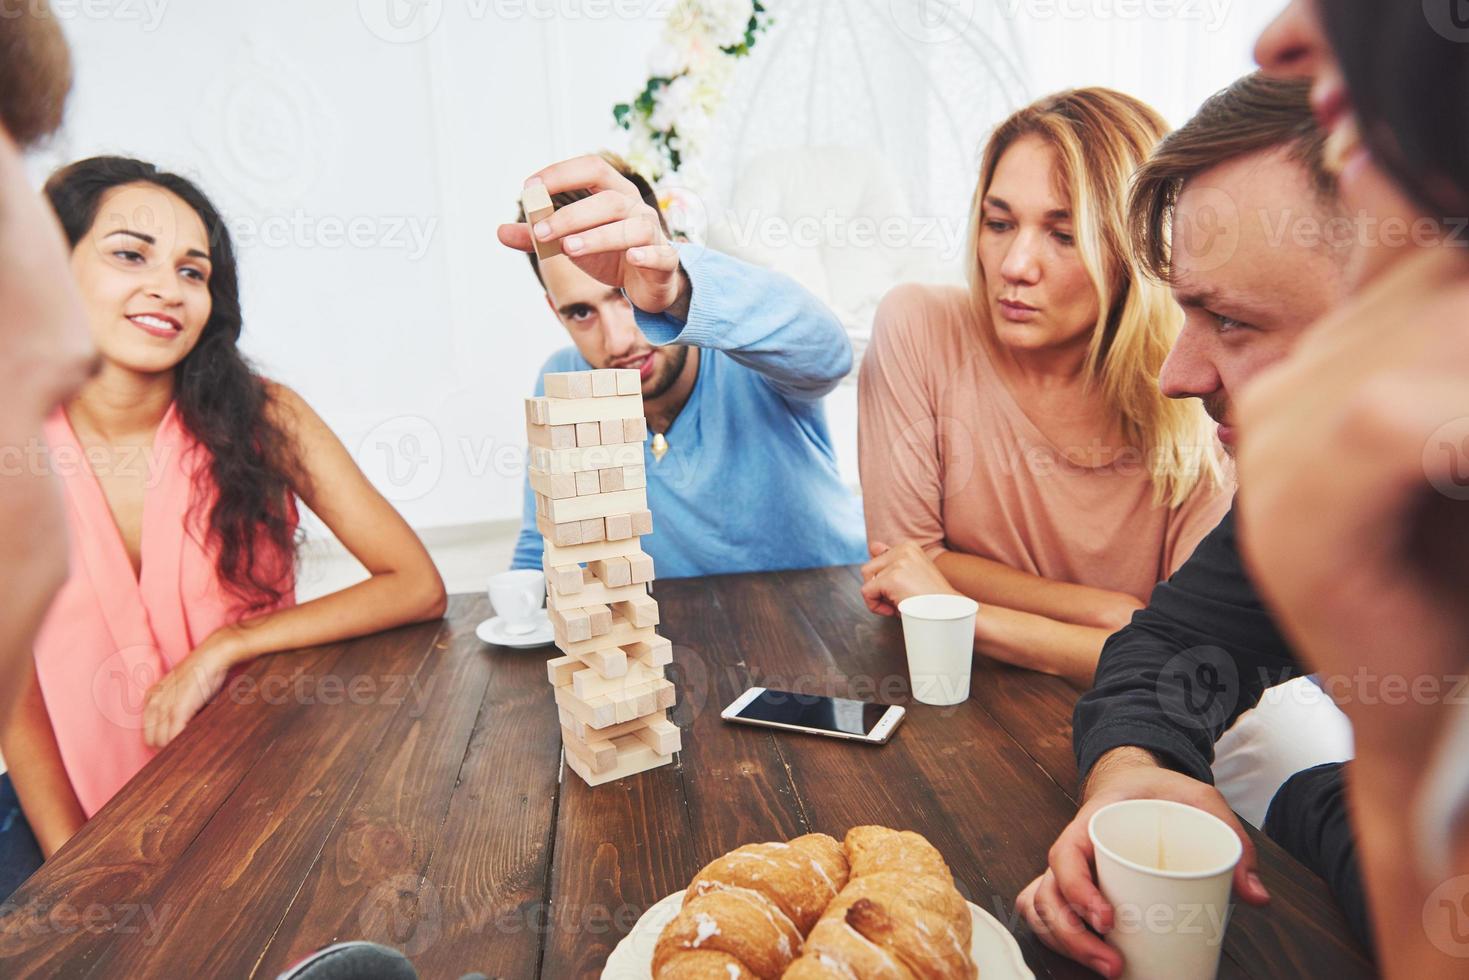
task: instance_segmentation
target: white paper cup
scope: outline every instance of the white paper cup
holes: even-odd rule
[[[546,594],[545,573],[531,569],[502,572],[492,576],[489,583],[488,594],[495,613],[504,624],[506,632],[512,635],[523,635],[532,632],[536,627]]]
[[[1230,908],[1232,874],[1242,855],[1242,842],[1226,823],[1205,811],[1176,802],[1159,800],[1128,800],[1102,807],[1089,821],[1088,832],[1094,848],[1100,891],[1115,910],[1114,927],[1105,939],[1124,956],[1123,980],[1214,980]]]
[[[913,696],[919,702],[932,705],[953,705],[967,700],[969,696],[975,625],[978,603],[968,597],[946,594],[911,596],[898,604],[902,622]]]

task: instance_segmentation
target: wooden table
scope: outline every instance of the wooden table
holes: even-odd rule
[[[1057,680],[1005,668],[978,666],[971,701],[952,709],[911,704],[907,721],[889,746],[869,747],[725,724],[718,710],[750,685],[908,702],[899,625],[866,612],[854,569],[657,581],[664,633],[674,640],[684,750],[677,764],[593,790],[560,769],[557,719],[543,665],[551,652],[486,648],[473,634],[487,610],[483,597],[454,597],[446,621],[264,660],[252,666],[9,902],[0,921],[0,977],[270,977],[305,954],[332,941],[366,937],[407,950],[424,978],[454,978],[473,970],[508,978],[596,976],[611,948],[650,904],[685,885],[702,864],[740,844],[875,823],[921,831],[945,854],[966,897],[1010,924],[1013,898],[1043,867],[1048,846],[1075,811],[1075,772],[1068,731],[1073,692]],[[1356,977],[1372,973],[1319,880],[1261,838],[1263,876],[1275,899],[1269,912],[1239,907],[1228,932],[1221,977]],[[1090,976],[1014,925],[1037,977]]]

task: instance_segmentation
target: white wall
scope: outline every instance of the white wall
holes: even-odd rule
[[[510,214],[523,176],[546,162],[607,144],[615,138],[609,107],[638,90],[670,0],[257,0],[242,4],[190,0],[52,0],[65,19],[79,71],[65,134],[35,165],[38,180],[53,163],[99,152],[134,154],[195,176],[228,215],[240,238],[247,348],[270,374],[297,388],[338,432],[378,484],[420,529],[512,518],[519,512],[522,397],[544,357],[563,341],[521,257],[498,246],[493,227]],[[1273,0],[951,0],[771,0],[788,30],[812,31],[807,47],[851,46],[857,10],[867,37],[856,66],[912,57],[916,29],[923,68],[951,79],[974,49],[944,27],[944,10],[957,10],[966,31],[993,31],[1024,71],[1024,95],[1080,84],[1107,84],[1137,93],[1180,122],[1208,94],[1249,68],[1249,43],[1277,5]],[[847,391],[832,406],[851,474],[853,403]],[[973,155],[979,135],[944,133],[937,123],[927,130],[946,152]],[[947,201],[967,198],[966,185],[938,196]]]

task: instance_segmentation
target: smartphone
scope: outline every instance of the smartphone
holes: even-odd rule
[[[814,695],[799,694],[753,686],[721,712],[721,717],[727,721],[878,744],[886,743],[906,714],[904,707]]]

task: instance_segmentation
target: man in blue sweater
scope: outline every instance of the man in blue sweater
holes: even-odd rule
[[[648,184],[610,157],[585,156],[546,167],[526,183],[543,182],[558,210],[531,230],[525,222],[500,226],[501,242],[527,252],[549,305],[574,344],[551,355],[540,373],[615,368],[640,370],[649,441],[645,449],[647,492],[655,532],[643,542],[661,578],[861,563],[868,558],[860,504],[842,484],[821,400],[851,370],[851,346],[834,314],[790,279],[699,246],[672,243]],[[540,568],[542,544],[527,480],[522,527],[512,567]],[[530,234],[544,242],[559,241],[563,255],[536,260]]]

